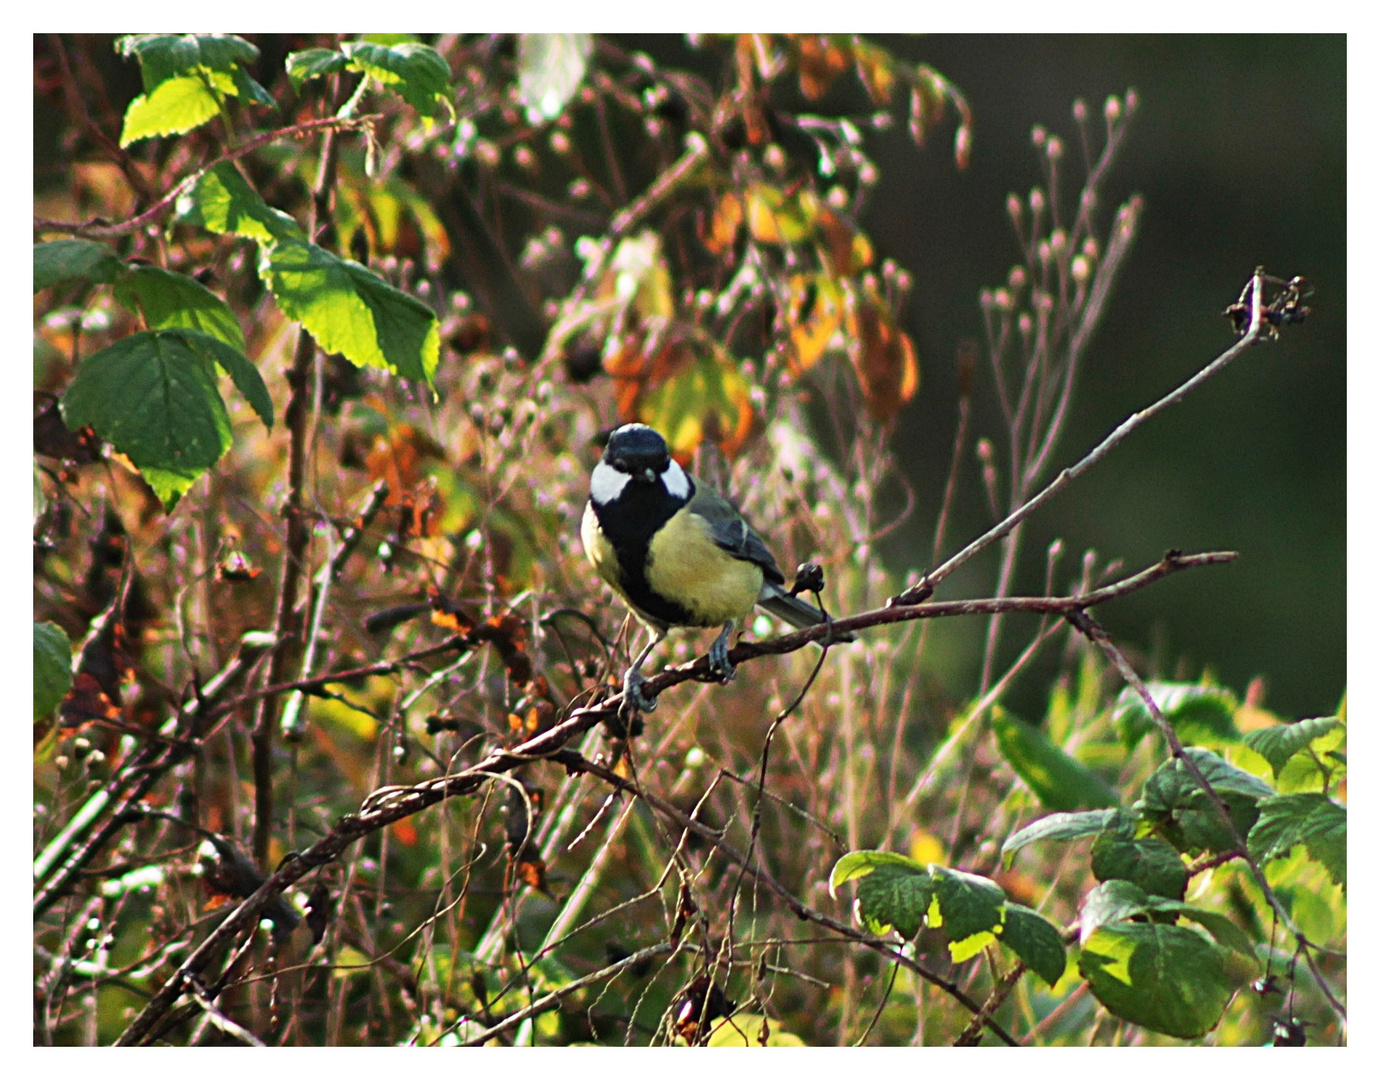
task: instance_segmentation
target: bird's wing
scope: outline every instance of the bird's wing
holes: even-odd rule
[[[725,499],[697,484],[695,493],[687,509],[709,522],[713,542],[739,559],[752,562],[761,568],[766,580],[782,585],[786,579],[762,538]]]

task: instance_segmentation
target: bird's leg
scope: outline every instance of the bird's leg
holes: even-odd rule
[[[725,623],[720,634],[711,645],[708,651],[708,659],[711,672],[716,673],[724,683],[734,679],[735,667],[729,660],[728,655],[732,632],[736,624],[731,620]]]
[[[651,639],[638,655],[625,674],[623,686],[625,706],[634,710],[649,713],[655,711],[657,704],[657,697],[648,695],[641,689],[646,680],[639,670],[651,651],[666,637],[666,630],[654,631]]]

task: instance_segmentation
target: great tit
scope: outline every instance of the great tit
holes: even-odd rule
[[[641,664],[672,627],[722,628],[707,654],[711,670],[727,682],[735,671],[728,657],[731,636],[757,604],[798,629],[826,622],[825,613],[784,591],[785,577],[761,537],[726,499],[700,484],[671,457],[665,438],[651,427],[634,422],[613,431],[591,476],[590,498],[583,515],[581,535],[586,554],[596,570],[651,632],[652,638],[635,660],[624,679],[625,701],[644,712],[653,711],[656,700],[642,692]],[[834,640],[852,641],[851,635],[840,634]]]

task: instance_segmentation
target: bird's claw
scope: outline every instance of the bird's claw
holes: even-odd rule
[[[626,672],[623,688],[625,706],[637,711],[648,713],[654,712],[657,706],[657,697],[646,693],[643,688],[647,680],[638,669],[634,668]]]
[[[713,642],[708,651],[709,670],[725,683],[732,681],[735,676],[735,667],[728,658],[729,645],[727,634],[722,634]]]

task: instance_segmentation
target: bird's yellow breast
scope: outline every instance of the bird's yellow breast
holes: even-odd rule
[[[680,604],[690,612],[697,626],[719,626],[728,621],[743,623],[757,601],[763,585],[763,571],[754,563],[734,557],[713,541],[708,523],[683,509],[651,538],[646,569],[647,582],[655,592]]]

